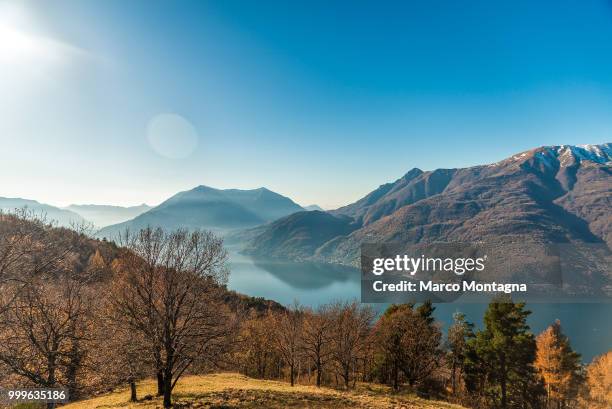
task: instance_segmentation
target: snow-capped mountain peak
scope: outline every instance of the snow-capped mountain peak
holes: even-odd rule
[[[598,164],[608,165],[612,165],[612,143],[604,143],[606,144],[567,145],[547,146],[520,153],[498,163],[494,165],[519,164],[533,159],[536,160],[545,166],[553,168],[557,167],[557,162],[559,167],[570,167],[582,162],[586,161]]]

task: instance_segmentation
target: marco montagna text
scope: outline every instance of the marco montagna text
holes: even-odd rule
[[[505,293],[522,292],[527,292],[527,285],[523,283],[479,283],[475,281],[464,281],[461,283],[438,283],[431,281],[422,281],[416,282],[404,280],[396,283],[385,283],[382,281],[373,281],[373,288],[375,292],[416,292],[420,291],[437,292],[503,292]]]

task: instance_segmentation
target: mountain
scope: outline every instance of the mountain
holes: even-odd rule
[[[45,218],[47,222],[52,222],[63,227],[69,227],[76,224],[88,224],[88,220],[86,220],[80,215],[70,210],[64,209],[41,203],[37,201],[33,200],[18,198],[12,198],[0,197],[0,210],[3,212],[14,212],[21,209],[26,209],[31,212],[36,216]]]
[[[352,219],[346,216],[334,216],[325,212],[315,210],[295,213],[257,229],[261,232],[251,244],[244,249],[246,253],[262,257],[281,258],[289,258],[293,260],[300,260],[309,258],[319,247],[335,237],[346,235],[355,230]]]
[[[94,224],[98,228],[100,228],[114,224],[120,223],[131,219],[153,208],[145,204],[127,207],[108,205],[93,205],[95,204],[79,205],[73,204],[65,208],[66,209],[75,213],[76,213]]]
[[[311,219],[308,213],[299,213],[278,221],[268,226],[252,239],[246,250],[250,254],[297,255],[301,258],[344,264],[357,265],[360,245],[365,242],[400,242],[405,244],[439,242],[536,243],[604,243],[612,249],[612,143],[598,145],[570,146],[566,145],[542,147],[518,154],[497,163],[458,169],[439,169],[432,171],[413,169],[395,182],[384,184],[353,204],[328,212],[331,219],[327,220]],[[313,230],[328,222],[327,233],[318,240],[295,240],[303,232]],[[348,233],[336,228],[341,218],[348,218],[353,229]]]
[[[305,210],[288,198],[264,188],[249,190],[227,189],[223,190],[204,186],[199,186],[191,190],[178,193],[152,209],[128,221],[103,228],[96,235],[100,237],[114,238],[119,233],[127,228],[134,230],[150,226],[168,229],[185,228],[203,228],[224,233],[237,229],[244,229],[267,223],[293,213]]]
[[[325,211],[324,209],[319,206],[315,204],[310,205],[306,206],[303,208],[308,211]]]

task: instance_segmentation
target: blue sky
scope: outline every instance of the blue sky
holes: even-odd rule
[[[460,167],[497,161],[520,151],[543,145],[611,142],[612,127],[612,3],[608,1],[495,2],[487,1],[304,1],[64,1],[0,1],[0,144],[1,196],[20,196],[58,205],[73,203],[156,204],[175,193],[202,184],[223,188],[268,187],[305,205],[315,203],[329,209],[354,201],[381,184],[396,179],[412,168]]]

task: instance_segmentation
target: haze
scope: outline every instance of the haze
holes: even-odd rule
[[[461,167],[497,161],[517,152],[542,145],[608,143],[612,129],[612,17],[609,1],[535,3],[526,1],[508,3],[506,8],[489,2],[422,1],[408,2],[321,2],[79,1],[0,1],[0,166],[3,196],[29,198],[60,206],[76,203],[131,205],[141,203],[156,204],[177,192],[203,184],[220,188],[269,188],[305,205],[315,203],[329,209],[351,202],[383,183],[398,178],[410,168]]]

